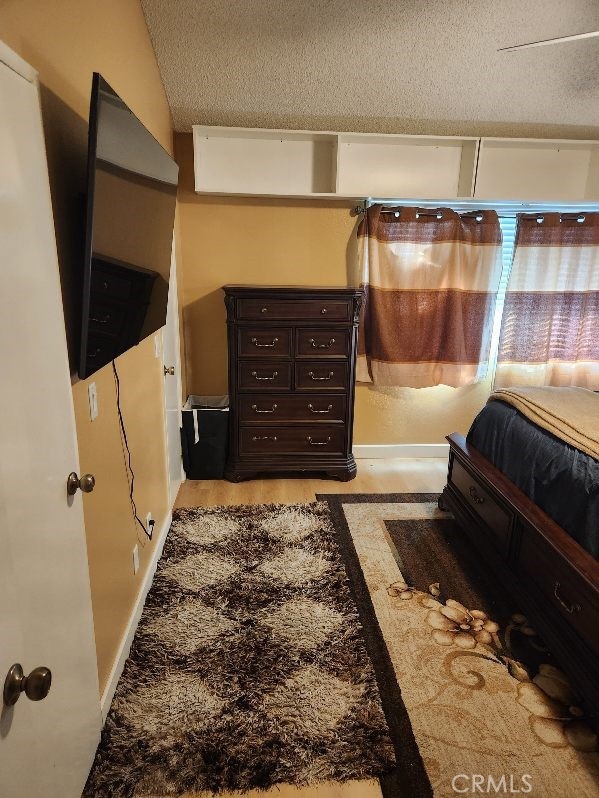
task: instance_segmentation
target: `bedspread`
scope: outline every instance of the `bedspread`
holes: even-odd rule
[[[599,560],[599,461],[564,442],[551,433],[533,423],[514,407],[496,399],[488,403],[475,419],[467,436],[467,441],[515,484],[548,515],[595,557]]]

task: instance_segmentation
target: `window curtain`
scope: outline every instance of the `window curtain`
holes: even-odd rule
[[[500,223],[495,211],[484,211],[461,215],[448,208],[433,210],[404,207],[388,212],[379,204],[368,208],[358,228],[358,245],[362,282],[366,292],[359,338],[357,374],[359,380],[382,386],[427,387],[441,384],[458,387],[481,381],[487,373],[495,303],[502,268]]]
[[[538,386],[574,386],[599,389],[599,214],[591,213],[577,216],[549,213],[542,215],[520,215],[513,264],[506,293],[500,337],[495,382],[495,388],[519,385]]]

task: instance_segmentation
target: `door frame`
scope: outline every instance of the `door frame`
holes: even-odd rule
[[[178,410],[179,430],[182,426],[182,413],[181,409],[182,397],[181,357],[180,336],[180,323],[175,235],[173,234],[169,283],[169,299],[165,326],[162,331],[161,347],[163,366],[175,366],[176,393],[178,400]],[[165,443],[166,447],[168,484],[167,490],[168,506],[173,507],[180,485],[186,479],[183,467],[180,438],[174,442],[169,440],[167,417],[169,410],[167,406],[167,394],[165,385],[164,399],[165,405]],[[180,464],[180,479],[174,488],[170,478],[171,460],[173,451]],[[173,362],[165,363],[165,337],[168,332],[172,338],[174,355]],[[170,378],[165,375],[165,380]]]

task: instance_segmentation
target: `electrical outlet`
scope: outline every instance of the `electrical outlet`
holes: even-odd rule
[[[139,551],[138,544],[136,544],[133,550],[133,571],[134,575],[138,573],[139,567]]]
[[[97,418],[98,414],[98,406],[97,393],[96,382],[91,382],[88,387],[88,398],[89,404],[90,420],[93,421]]]
[[[156,358],[160,358],[161,354],[161,337],[160,333],[156,333],[154,336],[154,353]]]

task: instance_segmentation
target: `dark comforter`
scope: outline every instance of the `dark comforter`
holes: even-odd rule
[[[565,443],[534,424],[513,407],[501,401],[490,401],[475,419],[467,436],[468,441],[589,552],[599,560],[599,461]]]

